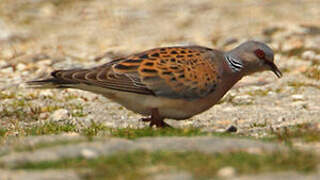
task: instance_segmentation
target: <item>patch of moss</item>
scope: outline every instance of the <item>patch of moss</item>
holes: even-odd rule
[[[8,130],[4,129],[5,128],[0,128],[0,137],[3,137],[7,134]]]
[[[271,90],[269,89],[259,89],[252,91],[248,91],[247,94],[251,96],[267,96],[268,94]]]
[[[50,102],[56,101],[51,99],[46,103],[49,105],[44,105],[40,106],[35,103],[32,102],[32,97],[26,96],[15,95],[7,94],[0,93],[0,99],[3,98],[7,99],[10,98],[6,104],[0,104],[3,108],[1,108],[0,113],[0,118],[4,120],[11,121],[34,121],[38,120],[40,114],[42,113],[49,112],[49,113],[59,109],[64,108],[71,112],[72,117],[84,117],[88,114],[84,112],[84,108],[82,104],[76,103],[64,104],[66,103],[56,105]]]
[[[236,96],[229,94],[231,93],[227,93],[220,101],[219,100],[217,104],[230,103],[232,103],[235,97]]]
[[[0,92],[0,100],[9,99],[16,98],[16,94],[12,92]]]
[[[65,7],[69,6],[82,2],[80,1],[85,2],[85,1],[89,2],[89,0],[79,0],[81,1],[77,0],[53,0],[52,2],[56,7],[61,8],[59,7],[63,8],[67,8]]]
[[[302,82],[296,81],[290,81],[289,83],[288,81],[288,86],[290,86],[296,89],[298,89],[302,87],[313,87],[319,89],[320,89],[320,86],[315,84]]]
[[[262,128],[267,126],[267,121],[266,121],[262,123],[254,122],[251,124],[250,125],[251,129],[252,128],[262,127]]]
[[[71,104],[70,107],[73,111],[72,111],[71,115],[74,117],[84,117],[88,115],[84,112],[83,106],[80,104]]]
[[[106,157],[100,157],[96,159],[84,159],[82,158],[68,159],[52,162],[31,163],[20,165],[17,169],[64,169],[73,169],[81,174],[81,169],[86,168],[90,168],[91,170],[84,173],[82,171],[82,177],[86,179],[143,179],[150,178],[154,171],[148,173],[148,169],[153,168],[157,173],[180,170],[190,172],[197,179],[215,178],[217,176],[217,172],[223,167],[232,167],[236,170],[237,174],[252,174],[265,172],[288,171],[312,172],[316,167],[320,160],[313,154],[295,151],[283,152],[278,152],[262,154],[252,154],[245,152],[236,152],[209,154],[205,154],[200,152],[182,152],[184,153],[160,151],[149,153],[151,152],[136,151],[138,152],[126,153],[119,153]]]
[[[29,103],[27,98],[24,98],[20,97],[15,99],[10,103],[7,103],[2,109],[0,112],[0,117],[1,119],[8,118],[22,120],[36,120],[38,116],[38,114],[33,114],[38,111],[37,110],[31,107],[33,106]]]
[[[79,131],[75,125],[69,123],[61,124],[53,122],[47,122],[41,125],[37,125],[30,128],[27,128],[23,129],[25,135],[40,135],[57,134],[69,132],[75,132]]]
[[[110,135],[115,137],[119,137],[123,138],[132,139],[143,137],[147,137],[164,136],[185,136],[190,137],[188,136],[193,136],[210,135],[210,133],[204,132],[203,132],[199,129],[192,128],[178,129],[171,128],[159,129],[148,128],[138,129],[132,129],[127,128],[123,129],[110,129]]]
[[[108,128],[104,125],[100,123],[97,123],[93,121],[92,120],[90,126],[85,128],[81,130],[82,131],[80,132],[86,136],[91,137],[96,136],[99,132],[104,131],[106,131],[110,129]]]
[[[231,137],[237,136],[231,133],[223,132],[204,132],[197,128],[174,128],[156,129],[147,127],[147,128],[136,129],[130,128],[124,128],[120,129],[114,128],[109,128],[102,124],[92,121],[90,125],[82,128],[78,127],[74,124],[69,123],[53,122],[48,122],[41,124],[35,125],[31,127],[19,128],[19,124],[14,125],[18,128],[12,129],[2,130],[5,132],[15,131],[19,135],[25,136],[34,135],[48,135],[53,134],[68,133],[73,132],[81,134],[91,138],[92,137],[97,136],[99,132],[107,136],[114,137],[133,139],[144,137],[154,137],[165,136],[169,137],[176,136],[183,136],[187,137],[194,136],[208,136]]]
[[[314,68],[310,68],[305,72],[304,73],[305,76],[312,79],[320,80],[320,69],[313,67]]]

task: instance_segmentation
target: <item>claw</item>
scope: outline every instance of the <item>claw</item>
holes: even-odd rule
[[[139,120],[145,122],[149,122],[153,119],[150,117],[146,118],[142,118]]]
[[[163,121],[165,119],[163,118],[159,115],[158,109],[151,109],[152,113],[151,117],[143,118],[140,119],[141,121],[146,122],[150,122],[149,127],[157,126],[155,127],[159,128],[170,128],[168,127],[172,128],[171,126]]]

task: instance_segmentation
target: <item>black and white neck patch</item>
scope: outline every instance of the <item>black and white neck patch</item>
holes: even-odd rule
[[[228,64],[230,68],[233,72],[238,72],[242,70],[243,66],[242,61],[231,56],[225,56],[225,59]]]

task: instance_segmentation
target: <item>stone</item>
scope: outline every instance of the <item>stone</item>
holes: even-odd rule
[[[243,105],[250,104],[254,101],[253,100],[252,96],[248,95],[242,95],[238,96],[234,97],[235,98],[231,101],[234,103],[238,105]]]
[[[68,119],[70,114],[69,114],[68,110],[64,109],[59,109],[55,111],[54,111],[52,115],[50,115],[50,119],[55,122],[55,121],[59,121]]]
[[[304,52],[303,53],[301,57],[304,59],[310,60],[314,59],[314,58],[316,55],[317,54],[313,51],[309,50]]]
[[[218,170],[217,174],[219,177],[226,178],[230,178],[235,176],[236,175],[236,171],[233,167],[227,166],[228,167],[224,167]]]
[[[50,90],[43,90],[39,92],[40,97],[52,97],[53,95],[52,91]]]
[[[300,94],[295,94],[291,96],[294,101],[301,101],[305,99],[304,95]]]
[[[88,159],[92,159],[97,157],[99,155],[97,153],[90,149],[83,149],[81,152],[81,156]]]
[[[237,127],[233,125],[230,125],[226,130],[226,132],[237,132]]]
[[[13,67],[10,66],[10,67],[5,68],[0,70],[1,73],[12,74],[13,72]]]
[[[16,70],[21,71],[25,70],[26,66],[25,64],[20,63],[16,65]]]

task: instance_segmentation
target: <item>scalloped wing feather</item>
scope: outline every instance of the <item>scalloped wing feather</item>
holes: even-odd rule
[[[125,60],[113,65],[113,71],[120,74],[125,74],[129,77],[138,77],[141,82],[149,89],[153,91],[158,96],[163,96],[173,98],[181,98],[194,99],[206,96],[211,92],[215,90],[219,79],[217,68],[207,54],[210,49],[202,47],[168,47],[166,48],[158,48],[154,49],[130,56]]]
[[[125,58],[117,59],[98,67],[90,69],[64,70],[59,70],[52,73],[52,75],[59,84],[63,87],[72,87],[77,88],[77,84],[83,83],[104,88],[141,94],[146,94],[171,98],[179,98],[194,99],[204,97],[215,90],[219,79],[217,67],[212,62],[213,60],[206,54],[210,49],[194,46],[196,47],[172,47],[152,49],[144,52],[132,55]]]

